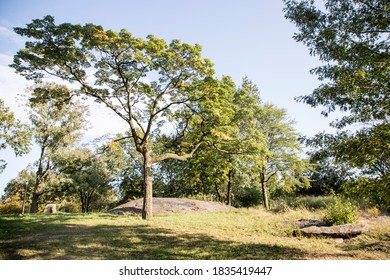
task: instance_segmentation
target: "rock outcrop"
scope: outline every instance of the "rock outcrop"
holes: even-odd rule
[[[301,234],[305,236],[320,236],[334,238],[338,238],[347,239],[355,237],[361,234],[367,230],[366,226],[362,224],[343,224],[345,225],[325,226],[311,226],[300,229]]]
[[[293,223],[300,229],[295,231],[295,235],[298,235],[310,237],[321,237],[338,238],[347,239],[355,237],[367,231],[367,227],[363,224],[348,224],[331,226],[327,226],[324,222],[320,220],[305,219],[301,219]]]

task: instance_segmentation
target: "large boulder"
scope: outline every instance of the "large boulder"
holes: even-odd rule
[[[44,213],[49,214],[55,213],[57,212],[56,209],[56,204],[48,204],[45,206]]]
[[[158,214],[185,213],[204,213],[218,211],[227,211],[233,208],[224,204],[215,202],[198,200],[189,199],[183,198],[165,198],[153,197],[153,213]],[[126,213],[133,214],[137,214],[142,213],[143,199],[138,199],[136,200],[132,200],[115,208],[108,211],[108,213],[121,215]]]

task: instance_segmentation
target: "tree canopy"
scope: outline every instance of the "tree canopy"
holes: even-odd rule
[[[319,133],[312,139],[307,139],[307,144],[312,146],[323,159],[325,155],[331,158],[337,163],[345,163],[354,168],[358,168],[371,184],[386,188],[389,176],[390,164],[389,149],[390,117],[390,78],[389,74],[390,64],[390,2],[381,0],[362,1],[350,0],[327,0],[324,7],[320,8],[315,1],[301,0],[285,0],[285,16],[297,25],[299,32],[293,36],[298,42],[302,42],[308,47],[311,54],[319,57],[325,64],[311,70],[323,83],[309,95],[302,96],[297,99],[314,107],[324,106],[322,113],[325,117],[336,111],[340,111],[344,114],[341,119],[333,121],[331,125],[339,130],[334,134]]]
[[[5,106],[4,101],[0,99],[0,150],[6,149],[8,147],[12,148],[17,156],[28,153],[30,149],[31,133],[28,126],[18,121],[8,107]],[[7,164],[3,159],[0,159],[0,173],[3,171]]]
[[[86,126],[86,120],[85,118],[87,111],[86,107],[81,105],[78,101],[73,101],[68,98],[71,96],[71,90],[64,86],[51,83],[49,84],[39,84],[31,89],[31,96],[28,102],[29,112],[29,116],[32,126],[32,131],[34,140],[39,147],[40,153],[36,165],[37,165],[35,182],[33,190],[30,212],[36,213],[40,196],[45,193],[48,181],[53,172],[53,163],[52,158],[58,152],[74,144],[79,140],[81,135],[80,131]],[[62,102],[62,98],[67,98],[67,102]]]
[[[178,40],[173,40],[170,44],[150,34],[146,40],[135,37],[129,32],[123,29],[118,33],[93,24],[77,25],[67,23],[56,25],[53,16],[47,16],[42,19],[33,20],[26,28],[15,28],[16,33],[33,39],[26,43],[26,47],[17,53],[11,66],[28,79],[41,80],[47,74],[55,76],[72,83],[77,83],[80,87],[79,94],[92,98],[97,102],[102,103],[128,124],[129,134],[138,152],[142,154],[144,161],[144,201],[143,218],[150,218],[152,214],[152,185],[151,168],[152,164],[169,158],[183,160],[190,158],[207,135],[216,132],[215,125],[224,120],[220,104],[224,94],[223,86],[213,77],[214,73],[211,62],[201,57],[201,46],[182,43]],[[163,149],[154,146],[157,138],[165,141]],[[173,152],[180,142],[181,151]]]
[[[326,64],[311,70],[324,83],[310,94],[297,99],[313,106],[324,106],[325,110],[321,113],[326,116],[338,109],[347,113],[344,117],[332,125],[341,128],[353,123],[388,122],[390,106],[389,95],[390,91],[389,78],[390,56],[389,47],[390,25],[390,4],[383,0],[358,1],[354,0],[326,0],[324,9],[318,8],[314,0],[285,0],[285,17],[295,23],[298,28],[299,32],[294,35],[295,40],[303,43],[309,48],[310,54],[317,56]]]

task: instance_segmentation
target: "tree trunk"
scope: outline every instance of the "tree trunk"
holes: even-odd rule
[[[80,197],[81,207],[82,213],[85,213],[85,199],[84,195],[82,191],[79,191]]]
[[[90,205],[95,191],[93,190],[87,193],[86,209],[86,213],[89,213],[90,209]]]
[[[262,189],[263,197],[264,208],[265,206],[266,210],[268,210],[270,209],[269,205],[269,201],[267,187],[267,182],[265,178],[265,174],[261,174],[260,177]]]
[[[217,183],[216,182],[214,183],[217,196],[218,201],[222,202],[222,200],[218,187]]]
[[[39,198],[40,197],[42,193],[38,192],[33,192],[32,197],[32,199],[30,209],[30,213],[37,213],[38,208],[38,204]]]
[[[152,217],[152,204],[153,192],[152,179],[151,168],[152,164],[152,160],[148,152],[143,153],[144,161],[143,171],[144,179],[144,197],[142,213],[142,219],[151,219]]]
[[[28,184],[26,183],[25,185],[24,196],[22,210],[22,215],[26,214],[25,213],[25,208],[27,197],[27,188]]]
[[[38,205],[39,197],[43,194],[44,190],[44,184],[45,178],[49,169],[49,164],[47,164],[47,167],[45,171],[44,168],[44,160],[46,148],[45,144],[47,139],[45,139],[43,144],[42,144],[40,156],[39,160],[38,169],[36,173],[36,177],[32,198],[30,209],[30,213],[36,213],[38,209]]]
[[[227,199],[226,204],[229,206],[231,206],[231,195],[232,183],[233,175],[233,171],[231,168],[228,173],[228,178],[227,195]]]

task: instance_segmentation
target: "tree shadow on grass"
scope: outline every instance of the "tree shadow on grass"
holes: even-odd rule
[[[9,220],[0,220],[0,229],[6,229],[6,233],[0,234],[0,258],[5,259],[58,259],[63,260],[68,259],[77,260],[96,259],[117,260],[121,259],[132,260],[190,260],[201,259],[205,260],[224,259],[303,259],[306,254],[299,249],[291,247],[258,243],[240,243],[229,240],[220,240],[206,234],[191,233],[179,234],[171,230],[163,228],[157,228],[150,225],[121,226],[113,225],[105,225],[89,226],[73,224],[67,221],[46,220],[44,224],[38,224],[33,220],[21,220],[17,222]]]

